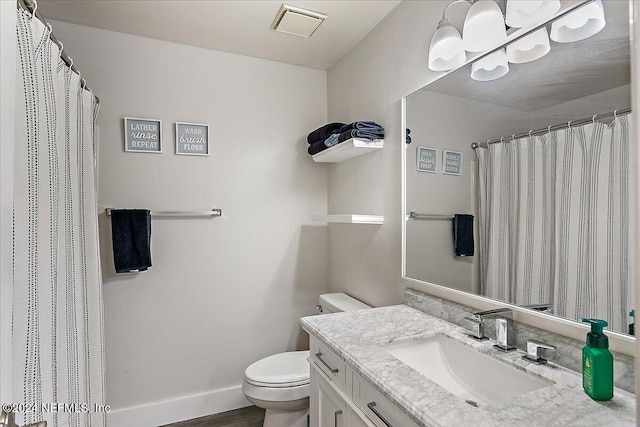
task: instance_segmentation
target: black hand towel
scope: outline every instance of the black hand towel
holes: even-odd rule
[[[152,266],[150,250],[151,224],[150,210],[117,210],[113,209],[111,213],[112,235],[113,251],[115,267],[117,273],[123,273],[135,270],[143,271]]]
[[[474,256],[474,251],[473,221],[474,219],[473,215],[463,214],[455,214],[453,221],[454,246],[455,254],[458,256]]]
[[[310,145],[320,141],[326,140],[331,134],[336,133],[341,133],[337,131],[344,125],[344,123],[334,122],[335,123],[330,123],[323,126],[315,130],[308,134],[307,140]]]

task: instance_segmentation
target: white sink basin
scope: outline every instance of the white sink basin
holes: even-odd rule
[[[549,386],[553,383],[510,366],[444,335],[435,335],[426,339],[390,344],[382,347],[385,351],[417,371],[432,381],[474,406],[495,404],[534,390]]]

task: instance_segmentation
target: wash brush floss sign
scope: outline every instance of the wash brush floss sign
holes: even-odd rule
[[[206,124],[183,123],[179,122],[176,125],[176,154],[187,155],[194,155],[209,156],[209,145],[208,141],[209,135],[209,126]]]

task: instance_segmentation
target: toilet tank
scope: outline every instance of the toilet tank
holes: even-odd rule
[[[343,293],[329,293],[320,295],[319,300],[319,304],[317,307],[320,314],[349,311],[353,311],[370,308],[371,307]]]

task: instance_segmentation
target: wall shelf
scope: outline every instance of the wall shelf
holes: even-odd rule
[[[384,140],[377,140],[373,141],[366,139],[351,138],[333,146],[312,156],[313,160],[316,162],[326,162],[335,163],[340,162],[383,148]]]
[[[316,221],[331,223],[339,223],[362,224],[367,224],[380,225],[384,223],[384,216],[380,215],[371,215],[349,214],[334,214],[330,215],[311,215],[311,220]]]

